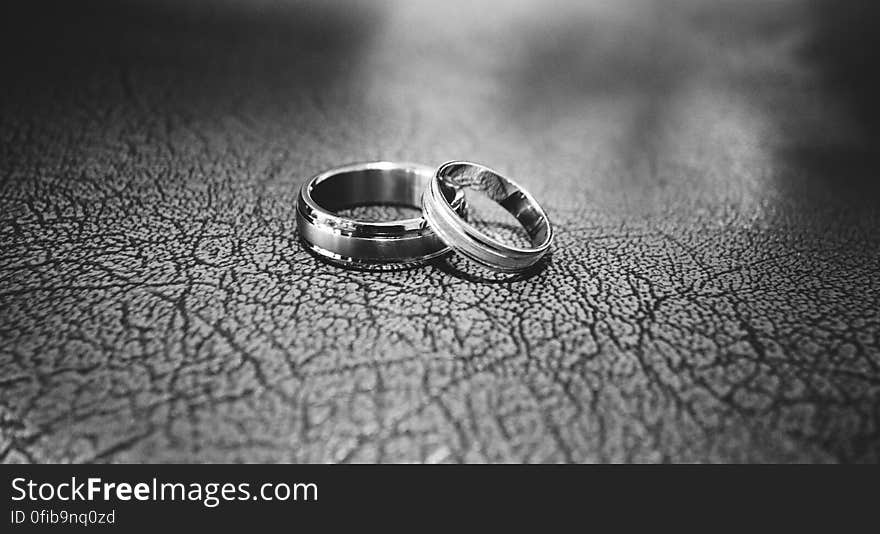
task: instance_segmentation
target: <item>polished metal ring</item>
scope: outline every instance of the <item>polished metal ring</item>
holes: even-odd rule
[[[418,264],[450,252],[450,248],[440,240],[422,217],[380,222],[357,220],[340,216],[336,212],[342,209],[371,204],[399,205],[420,208],[421,197],[431,180],[434,169],[423,165],[397,162],[373,162],[348,165],[323,172],[310,179],[301,187],[297,205],[297,223],[300,235],[306,246],[316,254],[341,266],[366,269],[397,267]],[[461,217],[466,217],[465,193],[446,186],[441,192],[447,205]]]
[[[549,250],[552,240],[552,228],[546,213],[532,196],[519,185],[484,166],[469,162],[453,161],[444,164],[438,168],[423,196],[423,213],[430,226],[445,243],[471,260],[491,269],[502,272],[517,272],[525,270],[540,260]],[[480,191],[499,204],[515,217],[524,228],[530,239],[532,248],[524,248],[507,245],[491,238],[478,230],[459,215],[448,199],[449,188],[459,192],[469,188]]]

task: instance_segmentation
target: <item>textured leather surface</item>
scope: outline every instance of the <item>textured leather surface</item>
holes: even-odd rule
[[[877,150],[876,9],[824,2],[628,2],[519,3],[423,2],[318,3],[90,2],[74,10],[65,3],[19,2],[4,13],[0,118],[0,457],[5,462],[182,461],[878,461],[880,454],[880,226]],[[537,271],[513,279],[488,277],[457,259],[420,269],[387,273],[346,272],[315,260],[297,242],[293,205],[299,183],[322,169],[348,162],[383,158],[430,163],[465,158],[491,165],[525,185],[545,206],[558,231],[552,255]]]

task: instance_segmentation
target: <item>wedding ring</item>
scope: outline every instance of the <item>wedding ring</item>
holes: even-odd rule
[[[432,178],[433,169],[423,165],[395,162],[375,162],[348,165],[323,172],[308,180],[301,188],[297,204],[297,223],[300,235],[308,248],[318,255],[342,266],[367,269],[417,264],[448,253],[450,249],[427,224],[423,217],[377,222],[350,219],[336,214],[338,210],[371,204],[399,205],[420,208],[422,195]],[[463,192],[448,186],[437,189],[446,205],[461,218],[467,215]]]
[[[463,161],[452,161],[444,164],[438,168],[423,196],[423,213],[429,225],[445,243],[471,260],[491,269],[502,272],[519,272],[535,264],[549,250],[552,239],[552,228],[545,212],[530,194],[517,184],[485,166]],[[449,200],[449,188],[460,192],[466,188],[480,191],[499,204],[516,218],[528,234],[532,247],[524,248],[507,245],[489,237],[462,218]]]

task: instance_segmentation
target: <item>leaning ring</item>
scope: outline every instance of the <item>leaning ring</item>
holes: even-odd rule
[[[546,213],[532,196],[519,185],[484,166],[468,162],[454,161],[441,165],[437,170],[423,196],[423,213],[430,226],[445,243],[471,260],[491,269],[503,272],[519,272],[535,264],[549,250],[552,240],[552,228]],[[457,191],[467,188],[480,191],[499,204],[516,218],[528,234],[532,247],[526,248],[510,246],[489,237],[463,219],[448,199],[448,191],[450,187]]]
[[[370,204],[384,204],[410,206],[419,209],[421,196],[432,179],[433,169],[424,165],[395,162],[374,162],[348,165],[323,172],[308,180],[301,188],[297,204],[297,223],[300,234],[307,247],[320,256],[342,266],[366,269],[421,263],[449,252],[449,248],[426,223],[423,217],[377,222],[350,219],[337,215],[337,210]],[[449,186],[438,189],[446,204],[460,216],[466,216],[466,206],[463,192]]]

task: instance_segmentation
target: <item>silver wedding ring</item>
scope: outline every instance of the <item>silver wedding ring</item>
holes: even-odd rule
[[[552,241],[552,228],[545,212],[533,197],[519,185],[485,166],[463,161],[453,161],[441,165],[434,174],[430,184],[423,197],[423,213],[430,226],[444,242],[469,259],[491,269],[502,272],[518,272],[530,268],[548,252]],[[459,191],[470,189],[480,191],[501,206],[518,220],[528,234],[532,247],[525,248],[508,245],[489,237],[462,218],[443,194],[450,188]]]
[[[436,171],[424,165],[394,162],[381,162],[354,164],[325,171],[303,184],[297,203],[297,222],[301,238],[308,248],[316,254],[341,266],[369,269],[420,264],[455,250],[471,260],[491,269],[502,272],[518,272],[530,268],[548,252],[552,241],[552,229],[547,215],[534,198],[519,185],[485,166],[463,161],[453,161],[441,165]],[[532,246],[526,248],[507,245],[484,234],[467,221],[466,188],[480,191],[512,214],[525,229]],[[337,214],[340,210],[370,204],[403,205],[422,209],[423,217],[377,222],[348,218]]]
[[[336,212],[343,209],[372,204],[401,205],[420,209],[422,195],[433,177],[433,169],[424,165],[396,162],[373,162],[348,165],[323,172],[313,177],[301,187],[297,205],[297,222],[300,234],[307,247],[318,255],[342,266],[368,269],[418,264],[450,252],[450,247],[440,240],[422,217],[378,222],[358,220],[340,216]],[[446,186],[440,193],[453,210],[466,217],[464,192]]]

